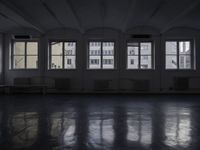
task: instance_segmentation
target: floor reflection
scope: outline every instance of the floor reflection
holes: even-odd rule
[[[178,107],[167,107],[165,111],[165,119],[166,117],[165,130],[166,139],[165,141],[166,145],[168,145],[172,147],[181,147],[185,148],[188,147],[191,141],[191,122],[190,117],[191,119],[190,113],[190,109],[186,108]]]
[[[55,98],[53,101],[43,97],[38,101],[30,100],[31,102],[17,102],[18,98],[14,99],[11,101],[4,101],[0,108],[0,124],[1,128],[0,133],[0,149],[11,150],[22,149],[33,150],[37,149],[62,150],[134,150],[132,149],[141,150],[163,150],[170,149],[179,150],[186,149],[190,150],[199,149],[198,145],[200,140],[199,132],[200,130],[200,124],[199,113],[200,107],[197,102],[171,102],[169,103],[165,101],[161,103],[157,101],[152,102],[142,101],[125,100],[122,102],[117,102],[113,100],[105,99],[101,102],[97,103],[93,100],[82,100],[82,98],[63,101],[64,98]]]
[[[10,134],[12,137],[12,142],[14,147],[17,148],[21,148],[28,147],[32,145],[36,142],[38,134],[38,114],[35,112],[16,112],[14,115],[10,116],[9,121],[9,125],[8,123]]]

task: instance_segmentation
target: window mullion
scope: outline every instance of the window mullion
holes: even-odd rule
[[[14,59],[14,46],[15,42],[12,42],[11,49],[11,69],[14,69],[13,65]]]
[[[27,42],[25,42],[25,57],[24,55],[25,59],[24,57],[25,61],[25,69],[27,69]]]
[[[103,69],[103,42],[101,42],[101,69]]]
[[[63,53],[62,58],[63,58],[62,63],[63,66],[62,69],[65,69],[65,52],[64,54],[65,50],[64,49],[65,43],[64,41],[62,44],[63,47],[62,48]]]
[[[179,41],[177,41],[177,69],[181,69],[179,67]]]
[[[138,46],[139,46],[138,53],[138,58],[139,56],[138,61],[138,66],[139,64],[138,69],[141,69],[141,43],[139,41]]]
[[[51,46],[51,42],[49,42],[49,53],[48,60],[49,58],[49,62],[48,66],[49,64],[49,69],[52,69],[52,51],[51,53],[52,49]]]

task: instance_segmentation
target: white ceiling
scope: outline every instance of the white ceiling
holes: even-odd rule
[[[31,28],[39,31],[43,33],[56,29],[61,28],[71,28],[79,30],[80,32],[84,32],[89,29],[100,27],[105,27],[117,29],[123,31],[139,26],[149,26],[158,29],[162,33],[172,28],[177,27],[189,27],[193,28],[200,29],[200,0],[0,0],[0,31],[5,33],[17,29],[22,28]]]

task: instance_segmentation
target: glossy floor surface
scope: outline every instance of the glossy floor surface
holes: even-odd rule
[[[54,95],[50,96],[17,95],[15,96],[0,96],[0,150],[10,150],[14,149],[33,150],[116,150],[200,150],[200,96],[184,96],[176,95],[166,96],[162,95],[152,96],[132,96],[123,95],[115,96],[109,95],[105,96],[73,95],[69,96],[65,95],[59,96]]]

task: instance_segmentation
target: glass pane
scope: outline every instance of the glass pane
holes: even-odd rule
[[[166,42],[166,54],[177,54],[177,42],[173,41],[171,42],[167,41],[169,42]]]
[[[179,42],[179,53],[182,54],[190,54],[191,53],[190,42],[191,41],[182,41],[184,42]]]
[[[14,45],[14,55],[25,55],[25,42],[15,42]]]
[[[65,55],[69,55],[67,56],[72,55],[76,55],[76,42],[65,42],[65,50],[64,48]]]
[[[132,55],[138,55],[138,52],[139,48],[138,43],[128,43],[127,51],[127,55],[131,56]]]
[[[27,56],[27,69],[34,69],[38,68],[38,57],[36,56]]]
[[[61,42],[51,42],[51,49],[52,53],[51,51],[52,55],[63,55],[63,43]]]
[[[27,55],[38,55],[38,42],[27,42]]]
[[[52,56],[51,59],[52,63],[51,61],[51,69],[62,69],[63,68],[62,61],[63,63],[62,58],[63,60],[62,56]]]
[[[106,69],[113,69],[114,67],[114,56],[103,56],[103,68]]]
[[[13,64],[13,68],[16,69],[24,69],[25,67],[25,56],[14,56]]]
[[[90,42],[89,45],[89,60],[88,65],[89,63],[89,69],[100,69],[101,67],[101,42]]]
[[[113,69],[114,67],[114,42],[103,42],[103,68],[106,69]]]
[[[128,58],[127,62],[128,60],[127,65],[127,69],[138,69],[138,56],[128,56]]]
[[[143,69],[151,69],[152,67],[152,60],[151,56],[148,56],[144,55],[140,57],[141,61],[141,65],[140,68]]]
[[[190,55],[180,55],[179,58],[179,68],[182,69],[190,69],[191,67],[191,59]]]
[[[151,42],[144,42],[140,44],[141,48],[140,46],[141,51],[141,55],[151,55],[152,47],[152,46]]]
[[[167,56],[166,57],[166,69],[177,69],[177,56],[173,55],[169,56],[171,55]]]
[[[65,56],[65,69],[75,69],[76,67],[76,57],[74,56]]]
[[[99,56],[90,56],[89,59],[89,69],[100,69],[101,67],[101,57]]]

